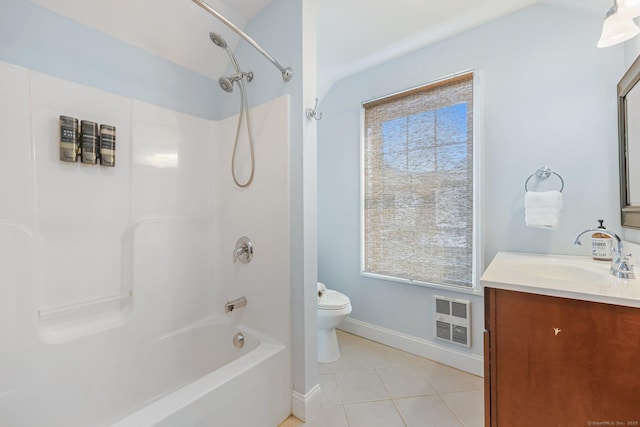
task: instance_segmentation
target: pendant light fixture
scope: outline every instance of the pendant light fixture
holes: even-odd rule
[[[629,16],[633,18],[640,16],[640,0],[623,0],[619,8],[619,13]]]
[[[618,0],[614,0],[613,6],[607,11],[603,25],[602,34],[596,46],[600,48],[608,47],[625,41],[639,34],[640,30],[636,25],[633,18],[640,15],[640,0],[622,0],[625,2],[621,5],[618,4]]]

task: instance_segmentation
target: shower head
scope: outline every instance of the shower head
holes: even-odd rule
[[[210,31],[209,36],[212,42],[217,46],[225,49],[236,72],[228,77],[220,77],[218,80],[219,85],[224,91],[229,93],[233,92],[233,86],[235,82],[243,79],[244,77],[249,83],[253,77],[253,72],[246,73],[240,70],[240,68],[233,52],[229,47],[227,43],[222,36]]]
[[[217,46],[222,48],[226,50],[229,57],[236,72],[240,72],[239,66],[235,56],[225,40],[222,36],[213,32],[209,32],[209,36],[212,42]]]
[[[229,93],[233,92],[233,86],[235,82],[245,79],[249,82],[253,79],[253,72],[249,72],[247,73],[243,72],[239,72],[227,77],[220,77],[218,80],[219,85],[224,91]]]
[[[226,92],[231,93],[233,90],[233,84],[234,80],[231,78],[223,77],[218,78],[218,82],[221,88]]]
[[[209,32],[209,36],[212,42],[217,46],[223,48],[227,48],[228,46],[226,42],[222,36],[213,32]]]

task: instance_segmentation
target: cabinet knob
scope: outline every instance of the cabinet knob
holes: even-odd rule
[[[553,328],[555,335],[556,337],[561,331],[561,329],[553,327],[555,328]]]

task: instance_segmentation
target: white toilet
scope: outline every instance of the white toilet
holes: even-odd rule
[[[337,339],[335,327],[347,319],[352,310],[349,298],[345,295],[337,291],[327,289],[323,283],[318,282],[318,317],[317,321],[318,329],[318,362],[327,363],[333,362],[340,358],[340,352]]]

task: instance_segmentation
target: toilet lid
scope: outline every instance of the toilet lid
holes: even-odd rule
[[[342,309],[350,305],[350,301],[348,297],[340,292],[331,290],[327,290],[322,297],[318,298],[318,308],[322,309],[326,309],[337,310]]]

